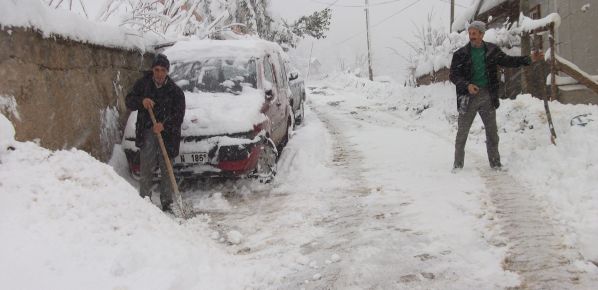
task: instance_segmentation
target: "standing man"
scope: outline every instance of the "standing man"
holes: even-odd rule
[[[170,211],[173,200],[173,193],[166,167],[161,151],[156,134],[162,134],[166,150],[171,160],[179,154],[181,127],[185,112],[185,97],[182,91],[168,76],[170,65],[169,61],[165,55],[157,54],[152,64],[152,70],[136,82],[132,90],[126,97],[126,105],[128,109],[138,111],[136,123],[136,145],[140,150],[140,197],[151,197],[151,191],[153,186],[154,168],[158,162],[161,171],[160,192],[160,199],[163,211]],[[148,109],[153,109],[157,123],[153,125]]]
[[[464,150],[470,128],[475,117],[478,112],[485,126],[487,151],[490,167],[496,169],[500,169],[501,165],[498,147],[499,140],[496,119],[496,110],[499,106],[498,90],[499,84],[497,66],[512,67],[524,66],[543,58],[543,53],[534,52],[531,57],[525,56],[508,56],[498,48],[495,44],[484,42],[483,39],[486,27],[482,21],[473,21],[468,28],[470,43],[456,51],[453,56],[450,71],[450,81],[456,85],[457,105],[459,113],[458,122],[458,129],[455,143],[454,170],[458,170],[464,167]]]

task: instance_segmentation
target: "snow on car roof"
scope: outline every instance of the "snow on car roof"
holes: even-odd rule
[[[284,57],[284,53],[279,45],[275,43],[262,40],[255,39],[245,40],[200,40],[180,41],[176,43],[171,47],[165,50],[164,52],[172,62],[180,62],[191,61],[204,58],[223,57],[246,58],[263,56],[265,52],[270,54],[279,53]]]

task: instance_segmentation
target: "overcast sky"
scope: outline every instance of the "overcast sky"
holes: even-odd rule
[[[399,38],[409,41],[414,40],[414,31],[416,27],[426,24],[428,13],[432,13],[435,27],[442,27],[448,31],[450,12],[450,0],[370,0],[370,18],[372,37],[373,56],[374,62],[373,67],[374,75],[388,75],[394,78],[400,78],[404,75],[406,62],[392,51],[389,46],[404,56],[409,56],[410,50]],[[342,56],[350,65],[357,54],[366,54],[365,14],[363,6],[366,0],[271,0],[272,12],[290,21],[294,20],[303,15],[307,15],[325,8],[334,3],[330,8],[333,10],[331,24],[327,39],[314,41],[314,55],[327,67],[335,68],[339,66],[338,58]],[[462,12],[465,6],[470,4],[471,0],[456,0],[456,15]],[[306,39],[299,47],[300,52],[307,54],[313,39]]]

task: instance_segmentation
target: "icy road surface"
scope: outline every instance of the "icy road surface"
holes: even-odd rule
[[[519,183],[506,172],[489,171],[483,149],[477,144],[468,144],[466,169],[456,174],[451,173],[454,133],[437,131],[417,125],[402,117],[396,109],[367,98],[353,90],[336,87],[313,86],[310,92],[305,124],[298,129],[279,161],[279,173],[273,185],[264,186],[242,182],[217,186],[209,190],[196,190],[186,193],[198,213],[207,213],[211,220],[212,238],[228,245],[228,251],[250,266],[255,278],[252,288],[261,289],[582,289],[592,289],[598,282],[596,267],[581,258],[576,249],[564,245],[561,225],[552,219],[550,211],[530,193],[534,190]]]

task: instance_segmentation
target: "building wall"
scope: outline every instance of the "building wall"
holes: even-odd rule
[[[122,129],[127,116],[124,100],[126,93],[144,68],[149,68],[152,55],[133,51],[102,47],[73,41],[58,37],[44,38],[39,32],[21,28],[6,28],[0,29],[0,100],[16,100],[16,115],[0,105],[0,112],[8,116],[16,128],[16,139],[20,141],[38,140],[42,146],[54,150],[59,149],[78,148],[86,151],[103,162],[109,158],[114,144],[120,141]]]
[[[542,2],[542,17],[557,11],[561,16],[562,22],[557,32],[557,51],[559,55],[571,61],[577,65],[583,70],[592,75],[598,75],[598,35],[595,30],[598,25],[598,1],[592,0],[551,0],[535,1]],[[590,7],[584,12],[581,7],[590,3]]]
[[[572,62],[578,66],[584,71],[592,75],[598,75],[598,36],[596,32],[596,26],[598,26],[598,1],[592,0],[534,0],[529,3],[541,4],[542,18],[551,13],[557,12],[561,16],[562,22],[556,33],[557,53],[562,57]],[[564,103],[582,104],[598,104],[598,94],[580,85],[580,89],[570,90],[560,89],[558,100]],[[543,42],[545,50],[549,47],[547,39]],[[590,4],[588,9],[581,9],[585,4]]]

